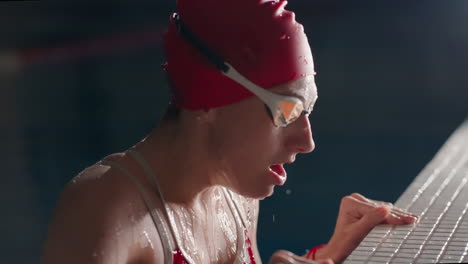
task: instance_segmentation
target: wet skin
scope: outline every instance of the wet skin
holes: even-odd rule
[[[302,116],[287,127],[275,127],[259,98],[252,97],[239,103],[205,111],[183,111],[178,121],[164,121],[141,142],[134,147],[149,161],[157,176],[158,181],[169,208],[173,211],[180,228],[193,236],[181,235],[182,246],[188,252],[205,252],[193,257],[197,263],[232,263],[238,238],[229,235],[235,228],[233,216],[227,206],[226,201],[219,193],[221,186],[232,191],[244,218],[250,215],[248,230],[257,263],[261,263],[257,248],[256,235],[259,200],[271,195],[277,182],[269,171],[271,165],[293,162],[297,154],[310,152],[315,148],[308,116]],[[163,252],[158,233],[139,194],[130,180],[119,171],[105,166],[96,165],[90,168],[69,183],[60,198],[49,231],[43,258],[43,263],[163,263]],[[335,232],[328,246],[317,252],[319,258],[331,258],[337,262],[341,261],[376,224],[385,222],[399,224],[409,223],[410,215],[355,194],[343,199]],[[311,89],[316,89],[314,80],[309,78],[272,88],[271,91],[281,94],[302,97],[306,106],[312,103]],[[158,200],[155,193],[150,188],[139,165],[124,152],[107,157],[119,162],[136,176],[144,184],[154,200]],[[284,262],[284,250],[274,254],[270,263]],[[290,260],[307,261],[298,255]],[[205,230],[213,230],[208,236]],[[191,220],[191,225],[184,224]]]
[[[261,101],[255,96],[237,104],[206,111],[182,111],[181,118],[176,122],[162,122],[146,139],[134,146],[150,163],[156,172],[160,186],[170,208],[175,212],[189,212],[175,215],[181,219],[187,216],[193,220],[192,233],[199,237],[184,240],[184,244],[199,252],[215,252],[202,258],[200,263],[207,263],[204,258],[213,260],[218,259],[217,263],[231,263],[235,253],[231,249],[237,240],[224,235],[235,228],[233,218],[224,199],[219,199],[219,186],[224,186],[239,194],[237,198],[242,206],[241,211],[245,218],[250,214],[251,222],[248,228],[257,262],[261,263],[256,244],[256,230],[258,211],[258,200],[243,197],[263,198],[272,194],[275,184],[268,171],[272,164],[292,162],[297,153],[312,151],[313,145],[308,119],[304,116],[286,128],[279,128],[274,126]],[[140,260],[150,263],[162,263],[162,248],[157,231],[134,185],[120,171],[99,165],[86,170],[67,185],[59,200],[49,231],[43,258],[43,263],[130,263]],[[116,160],[144,183],[145,179],[139,166],[123,152],[106,158]],[[294,89],[285,85],[274,88],[279,93],[290,95],[297,93],[307,98],[306,88]],[[202,237],[200,230],[207,230],[213,226],[223,227],[213,230],[213,237]],[[211,249],[214,240],[224,253],[222,258],[216,256],[216,252]],[[224,226],[220,224],[220,210],[226,212],[223,217],[229,221]],[[206,207],[207,204],[218,204],[215,208]],[[199,241],[195,247],[192,240]],[[147,193],[155,193],[148,188]]]

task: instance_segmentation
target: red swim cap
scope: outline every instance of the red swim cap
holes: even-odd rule
[[[215,53],[220,56],[246,78],[263,88],[268,88],[309,75],[315,74],[310,47],[302,25],[295,21],[295,13],[283,9],[288,1],[260,0],[177,0],[177,7],[178,13],[186,28]],[[194,110],[214,108],[238,102],[253,95],[241,85],[224,75],[199,52],[194,46],[181,36],[172,17],[167,31],[164,36],[166,60],[165,68],[173,88],[172,92],[174,102],[178,107]]]

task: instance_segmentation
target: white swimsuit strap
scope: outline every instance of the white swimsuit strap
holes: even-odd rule
[[[236,224],[237,236],[237,250],[236,257],[234,263],[237,264],[247,263],[247,261],[250,261],[246,246],[246,226],[241,214],[239,208],[237,204],[233,198],[231,191],[227,190],[226,188],[222,187],[223,192],[225,196],[229,208],[235,219]]]
[[[230,199],[231,200],[234,207],[235,208],[230,208],[231,210],[235,209],[235,211],[237,214],[243,227],[243,228],[247,230],[247,226],[246,222],[243,217],[241,213],[240,207],[234,198],[233,199],[232,192],[227,189],[223,187],[223,188],[225,195],[227,194]]]
[[[166,239],[172,242],[170,249],[175,250],[174,243],[182,253],[187,262],[191,263],[195,263],[190,256],[181,246],[180,236],[177,236],[178,233],[177,226],[169,213],[165,200],[158,184],[154,172],[145,159],[140,153],[133,149],[129,151],[130,155],[138,162],[143,169],[148,180],[155,190],[163,205],[164,212],[164,216],[159,216],[158,220],[163,217],[166,221],[168,227],[164,232],[168,238]],[[246,225],[239,208],[230,191],[223,187],[222,186],[223,193],[228,204],[230,210],[235,219],[237,235],[237,252],[234,264],[239,264],[248,263],[250,260],[247,250],[245,247],[246,243],[246,235],[245,231],[247,230]],[[172,251],[170,257],[172,264]],[[158,214],[162,213],[158,210]],[[168,228],[170,232],[166,232]],[[171,239],[168,239],[170,235]],[[162,236],[160,240],[163,240]]]
[[[168,230],[170,227],[165,220],[165,216],[158,207],[156,207],[152,200],[138,179],[128,170],[117,162],[108,160],[102,160],[99,164],[110,166],[114,168],[118,169],[124,173],[132,182],[135,185],[147,208],[158,232],[163,248],[164,256],[164,260],[166,264],[173,264],[173,254],[174,246],[172,235]]]
[[[162,207],[164,211],[165,218],[167,221],[169,231],[171,236],[172,248],[174,251],[175,247],[181,252],[185,259],[189,263],[195,263],[191,257],[184,249],[181,245],[182,245],[182,241],[180,241],[181,237],[176,234],[180,234],[179,233],[173,217],[170,213],[170,211],[167,207],[167,204],[162,193],[158,183],[157,184],[157,179],[153,170],[145,159],[140,153],[133,149],[129,151],[130,155],[136,160],[143,169],[146,176],[152,185],[161,201],[163,206]],[[171,254],[171,259],[173,257]]]

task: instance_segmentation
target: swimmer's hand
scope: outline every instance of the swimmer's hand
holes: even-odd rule
[[[417,221],[417,216],[395,207],[390,203],[378,201],[370,200],[359,194],[355,193],[343,198],[341,202],[338,217],[336,224],[334,233],[327,245],[316,252],[317,259],[330,258],[336,263],[341,263],[360,243],[371,230],[378,224],[389,224],[394,225],[411,224]]]
[[[334,264],[334,263],[331,259],[319,260],[315,260],[315,261],[298,256],[288,251],[284,250],[277,250],[272,256],[269,262],[269,264]]]

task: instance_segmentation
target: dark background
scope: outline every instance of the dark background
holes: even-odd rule
[[[468,111],[467,67],[468,51],[468,2],[462,0],[440,1],[433,0],[395,1],[290,0],[288,9],[295,11],[299,22],[303,23],[314,53],[320,98],[315,111],[310,117],[317,148],[312,154],[299,157],[296,163],[288,167],[289,177],[287,184],[261,203],[258,238],[264,263],[274,250],[282,248],[301,254],[308,248],[326,242],[332,233],[341,197],[352,192],[359,192],[376,199],[395,201],[413,179],[430,160],[451,133],[466,118]],[[2,203],[0,263],[37,263],[54,205],[64,184],[80,171],[110,153],[125,150],[147,134],[157,123],[168,102],[167,87],[160,67],[163,57],[160,36],[175,5],[175,0],[136,1],[90,1],[70,2],[14,1],[0,2],[0,164],[1,172],[0,199]]]

